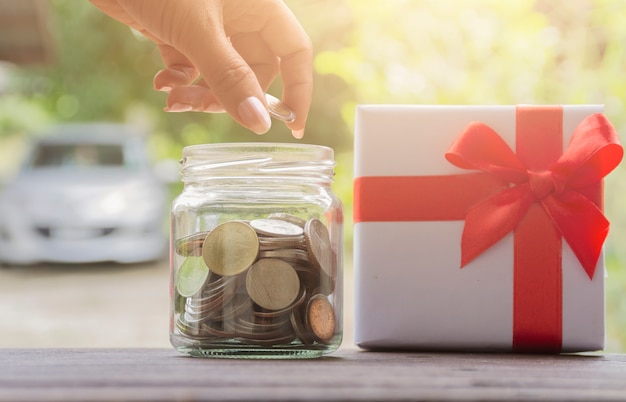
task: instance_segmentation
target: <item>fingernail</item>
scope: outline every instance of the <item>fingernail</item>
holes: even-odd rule
[[[173,87],[167,86],[163,86],[159,88],[156,88],[157,91],[166,92],[168,93],[171,92],[172,88]]]
[[[303,138],[304,134],[304,129],[299,129],[301,130],[292,130],[292,134],[294,138],[301,139]]]
[[[238,107],[238,113],[240,118],[251,130],[258,134],[264,134],[271,128],[271,122],[269,114],[262,102],[257,97],[247,97]]]
[[[165,108],[165,111],[170,112],[185,112],[192,111],[193,107],[190,105],[183,104],[179,103],[173,103],[173,104]]]
[[[221,104],[217,103],[212,103],[205,106],[202,110],[203,112],[210,113],[225,113],[225,110]]]

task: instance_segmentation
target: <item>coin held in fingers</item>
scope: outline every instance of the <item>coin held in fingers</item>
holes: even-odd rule
[[[266,93],[265,96],[266,102],[268,106],[268,111],[271,116],[279,120],[289,123],[293,122],[296,118],[295,113],[280,100],[272,95]]]

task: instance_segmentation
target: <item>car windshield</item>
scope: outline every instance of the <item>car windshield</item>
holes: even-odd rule
[[[32,168],[49,167],[120,167],[124,166],[124,154],[122,146],[114,144],[40,144],[36,149],[30,163]]]

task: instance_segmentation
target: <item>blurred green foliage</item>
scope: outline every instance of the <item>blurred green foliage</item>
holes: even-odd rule
[[[335,190],[346,205],[346,249],[351,251],[352,159],[352,136],[355,105],[361,103],[463,104],[580,104],[597,103],[605,105],[606,113],[621,133],[626,130],[626,81],[624,77],[626,62],[626,2],[619,0],[384,0],[286,0],[311,37],[315,47],[315,93],[304,141],[334,147],[338,163]],[[231,141],[295,141],[283,125],[276,123],[268,135],[258,137],[235,124],[228,116],[196,113],[169,114],[162,112],[165,95],[152,90],[152,77],[161,67],[160,56],[153,45],[99,12],[86,1],[51,0],[51,25],[57,44],[57,62],[49,66],[12,68],[8,85],[0,97],[0,143],[8,143],[16,136],[56,121],[95,120],[125,121],[143,126],[151,133],[150,144],[158,158],[178,158],[183,146],[197,143]],[[626,272],[626,248],[620,244],[626,237],[626,217],[624,201],[626,194],[626,173],[623,165],[606,179],[606,213],[612,222],[612,231],[606,246],[609,277],[607,283],[608,351],[626,351]],[[280,94],[280,86],[277,82],[270,92]]]

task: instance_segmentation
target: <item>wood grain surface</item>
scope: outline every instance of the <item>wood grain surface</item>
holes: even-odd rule
[[[342,348],[337,352],[323,359],[305,360],[239,360],[190,358],[170,349],[0,349],[0,401],[193,401],[197,400],[254,401],[406,401],[410,400],[421,401],[607,401],[626,400],[626,355],[572,355],[552,356],[530,355],[454,354],[367,352],[351,348]]]

